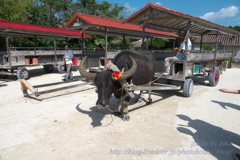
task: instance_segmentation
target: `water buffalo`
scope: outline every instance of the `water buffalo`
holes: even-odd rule
[[[80,64],[79,69],[81,75],[86,78],[90,80],[94,81],[97,88],[98,98],[96,105],[101,108],[105,107],[109,105],[109,100],[113,93],[116,98],[118,106],[118,111],[121,104],[121,97],[126,94],[126,92],[121,90],[123,83],[132,83],[135,85],[142,85],[147,84],[152,81],[154,77],[155,67],[155,59],[152,53],[148,52],[144,52],[122,51],[114,57],[113,62],[115,68],[120,71],[124,70],[121,77],[117,80],[113,78],[113,70],[107,70],[97,73],[93,73],[87,72],[83,66],[86,60],[86,56]],[[124,103],[124,107],[122,115],[122,120],[130,120],[128,113],[128,105],[131,99],[130,95],[127,93]],[[149,100],[151,99],[149,94]]]

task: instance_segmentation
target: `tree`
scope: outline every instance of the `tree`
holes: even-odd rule
[[[231,28],[235,30],[240,31],[240,26],[233,26],[235,27],[229,26],[229,28]]]
[[[25,16],[24,16],[26,13],[26,8],[28,5],[28,0],[0,0],[0,19],[3,20],[19,22],[25,22]]]
[[[27,19],[28,23],[46,26],[53,27],[59,27],[65,24],[66,22],[66,18],[67,16],[70,20],[70,15],[72,16],[76,9],[72,0],[31,0],[29,5],[27,9],[28,12],[26,18],[27,16]]]
[[[152,41],[152,46],[151,43],[150,39],[148,42],[149,46],[150,44],[151,46],[152,48],[159,49],[166,46],[167,41],[161,38],[154,38]]]
[[[102,17],[109,18],[113,19],[122,20],[125,18],[124,11],[126,8],[117,4],[110,4],[110,3],[106,1],[98,2],[95,0],[79,0],[75,3],[78,5],[79,11],[77,12],[82,13],[97,16]]]

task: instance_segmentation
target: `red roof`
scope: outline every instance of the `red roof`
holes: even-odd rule
[[[85,14],[75,13],[74,15],[68,22],[64,27],[64,28],[68,28],[74,21],[77,18],[79,18],[88,23],[91,25],[97,25],[106,27],[110,27],[115,28],[128,30],[137,31],[141,31],[142,33],[142,29],[141,26],[128,23],[124,23],[123,25],[122,21],[110,19]],[[178,37],[178,35],[177,34],[164,32],[154,30],[145,28],[145,32],[147,32],[154,33],[163,35],[168,36],[174,37]]]
[[[21,30],[35,31],[47,33],[53,33],[67,35],[82,36],[82,33],[78,31],[70,30],[63,29],[50,27],[35,25],[23,23],[14,22],[2,20],[0,20],[0,28],[5,28]],[[85,37],[91,37],[90,35],[84,34]]]

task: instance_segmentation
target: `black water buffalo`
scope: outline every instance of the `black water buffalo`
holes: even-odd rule
[[[132,83],[135,85],[142,85],[150,83],[154,79],[155,65],[155,59],[152,53],[148,52],[144,52],[122,51],[114,57],[112,62],[115,66],[114,67],[121,72],[124,68],[124,72],[122,73],[122,77],[117,80],[113,78],[113,70],[107,70],[97,73],[93,73],[87,72],[83,66],[87,57],[84,58],[79,67],[80,74],[84,77],[88,79],[93,80],[96,86],[97,86],[98,98],[96,105],[101,108],[108,106],[110,97],[114,94],[116,98],[118,106],[118,111],[121,104],[121,97],[127,93],[121,90],[123,83]],[[131,99],[130,95],[128,93],[124,102],[124,107],[122,115],[122,120],[129,120],[130,118],[128,114],[128,105]],[[149,97],[150,100],[150,94]]]

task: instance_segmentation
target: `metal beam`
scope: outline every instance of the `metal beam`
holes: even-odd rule
[[[180,90],[181,88],[181,86],[136,86],[134,89],[135,91],[140,90]]]

